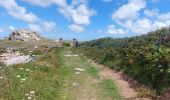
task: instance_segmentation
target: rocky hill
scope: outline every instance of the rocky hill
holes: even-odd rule
[[[22,41],[37,41],[41,39],[39,38],[41,38],[39,33],[34,31],[26,30],[16,30],[12,32],[11,32],[10,36],[8,38],[9,40]]]

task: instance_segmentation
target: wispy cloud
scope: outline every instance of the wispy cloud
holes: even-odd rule
[[[18,5],[15,0],[0,0],[0,6],[4,7],[7,11],[8,13],[9,14],[14,17],[20,20],[27,21],[25,22],[33,23],[37,21],[38,21],[39,18],[34,14],[31,12],[27,12],[26,8]]]
[[[0,29],[0,33],[3,33],[4,31],[1,27]]]
[[[129,2],[128,3],[123,5],[116,10],[112,15],[112,19],[115,20],[115,21],[118,25],[126,30],[130,30],[128,31],[134,33],[139,34],[145,34],[151,31],[153,31],[159,28],[170,26],[170,12],[166,13],[159,13],[159,10],[157,9],[147,9],[147,4],[146,0],[129,0]],[[130,11],[129,9],[130,7]]]
[[[114,1],[112,0],[100,0],[103,2],[107,2],[108,3]]]
[[[82,32],[84,30],[82,26],[74,24],[68,26],[71,31],[78,33]]]
[[[47,0],[23,0],[25,1],[32,4],[33,5],[42,6],[40,7],[45,7],[49,6],[53,4],[53,5],[57,5],[58,7],[58,11],[62,14],[70,21],[72,22],[72,25],[69,25],[69,27],[74,25],[74,27],[77,26],[84,28],[82,27],[89,25],[91,23],[90,18],[92,16],[96,15],[96,11],[92,9],[91,10],[88,6],[88,0],[72,0],[71,4],[68,4],[66,0],[48,0],[48,3]],[[70,28],[71,30],[73,29],[71,28]],[[81,32],[83,31],[78,31]]]

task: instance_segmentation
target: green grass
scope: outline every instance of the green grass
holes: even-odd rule
[[[115,84],[111,82],[105,81],[100,82],[99,75],[99,71],[97,68],[93,67],[88,63],[86,59],[81,57],[82,56],[74,57],[64,57],[65,54],[68,54],[68,51],[71,51],[71,54],[77,54],[70,48],[54,48],[49,50],[47,54],[42,56],[42,57],[35,62],[31,62],[24,64],[13,65],[8,67],[2,64],[0,64],[0,66],[4,66],[0,68],[0,76],[3,76],[3,79],[0,79],[0,100],[20,100],[24,99],[26,100],[27,98],[26,94],[30,92],[31,91],[35,91],[35,93],[32,97],[33,99],[40,100],[72,100],[91,99],[93,95],[97,100],[109,100],[106,98],[115,98],[118,100],[119,91],[117,89]],[[75,72],[77,72],[73,69],[77,67],[85,69],[85,71],[80,73],[80,75],[76,75]],[[79,86],[73,86],[74,81],[75,82],[79,83]],[[22,79],[26,79],[26,80],[22,82]],[[16,77],[19,75],[21,77]],[[100,84],[100,86],[97,85]],[[106,95],[101,95],[104,94]]]
[[[91,75],[91,76],[95,78],[99,78],[99,70],[96,68],[92,66],[89,66],[87,69],[87,73]]]
[[[2,74],[2,68],[0,73],[4,78],[0,81],[6,81],[4,87],[0,86],[1,89],[3,89],[3,91],[0,91],[0,99],[7,100],[20,100],[28,98],[25,95],[31,91],[35,91],[35,96],[31,98],[34,98],[40,100],[46,100],[59,99],[61,98],[57,95],[59,90],[58,76],[57,75],[59,66],[56,64],[57,58],[56,59],[55,49],[50,52],[45,56],[41,59],[36,62],[32,62],[24,64],[10,66],[5,68],[6,67],[3,67],[5,71]],[[26,79],[26,81],[22,82],[22,79]],[[20,77],[19,78],[16,76],[20,75]],[[25,71],[29,69],[31,71]],[[46,62],[46,61],[50,61],[51,62]],[[22,70],[19,68],[23,68]],[[53,58],[53,60],[50,59]]]
[[[104,88],[103,89],[104,92],[105,90],[104,95],[110,96],[112,99],[113,100],[122,100],[122,98],[120,94],[120,92],[118,88],[115,83],[111,80],[109,79],[105,79],[104,81],[103,79],[100,83],[100,87]]]

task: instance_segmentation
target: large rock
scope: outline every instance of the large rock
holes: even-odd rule
[[[40,36],[38,32],[31,31],[27,30],[16,30],[12,32],[11,33],[8,39],[10,40],[23,41],[35,41],[40,40]]]

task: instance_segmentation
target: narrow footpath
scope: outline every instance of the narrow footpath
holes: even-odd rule
[[[119,89],[113,80],[109,79],[101,79],[100,76],[100,70],[93,66],[93,64],[88,63],[88,61],[87,59],[82,57],[78,54],[73,53],[71,49],[69,48],[64,48],[60,51],[59,55],[60,67],[58,73],[59,71],[60,84],[62,84],[60,87],[60,92],[59,94],[62,100],[123,100],[121,95]]]

